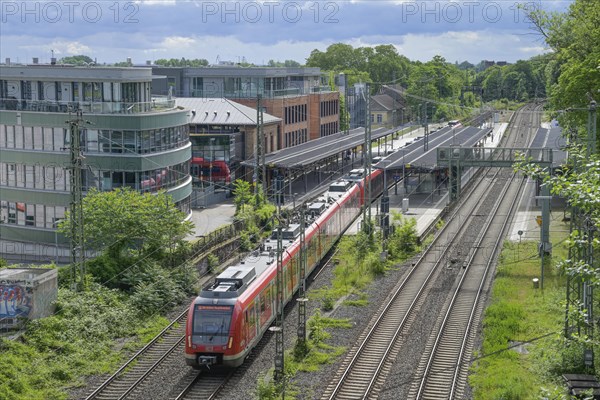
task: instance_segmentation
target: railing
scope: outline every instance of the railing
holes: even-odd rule
[[[128,114],[145,113],[171,109],[175,108],[175,100],[164,97],[155,97],[149,102],[71,102],[40,100],[30,100],[3,98],[0,99],[0,110],[28,111],[43,112],[51,112],[64,113],[81,109],[84,113],[97,114]]]
[[[192,252],[195,254],[200,254],[210,248],[216,244],[232,238],[238,236],[240,232],[244,230],[245,224],[241,221],[236,221],[229,225],[219,228],[212,232],[204,236],[199,237],[198,240],[192,243]]]

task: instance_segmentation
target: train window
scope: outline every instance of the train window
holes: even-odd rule
[[[193,329],[193,336],[200,336],[199,340],[217,344],[226,343],[228,339],[231,320],[233,309],[231,306],[205,305],[197,305],[194,312]]]

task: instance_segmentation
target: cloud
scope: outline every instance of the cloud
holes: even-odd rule
[[[44,2],[38,7],[40,15],[22,14],[20,2],[3,2],[14,6],[11,12],[2,15],[2,34],[0,38],[0,58],[42,57],[54,47],[63,54],[85,53],[107,62],[122,61],[128,57],[145,61],[148,57],[169,58],[205,58],[212,62],[219,54],[220,59],[236,61],[243,59],[259,64],[270,59],[292,59],[303,62],[314,48],[325,50],[328,45],[339,42],[360,46],[372,46],[380,44],[394,44],[399,52],[414,60],[428,60],[438,53],[448,60],[468,60],[472,62],[488,59],[511,61],[544,52],[539,39],[527,34],[528,25],[514,7],[514,1],[463,0],[443,1],[407,0],[385,1],[335,1],[313,2],[276,0],[270,1],[205,1],[137,0],[133,2],[82,2],[76,7],[68,8],[65,2]],[[57,4],[63,13],[59,19],[45,12],[44,4]],[[571,0],[548,0],[550,9],[566,9]],[[502,10],[502,18],[495,23],[493,11]],[[85,9],[87,3],[95,5]],[[460,19],[456,13],[460,8]]]

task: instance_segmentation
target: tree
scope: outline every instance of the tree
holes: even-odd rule
[[[250,205],[253,201],[253,196],[251,184],[247,181],[240,179],[236,179],[233,184],[234,189],[232,193],[233,193],[234,197],[234,202],[236,206],[236,215],[242,212],[245,205]]]
[[[118,259],[127,255],[127,250],[137,250],[141,253],[154,254],[154,258],[158,259],[159,252],[153,252],[171,245],[176,245],[182,242],[186,235],[190,233],[193,227],[191,221],[185,221],[185,214],[177,208],[169,195],[162,191],[155,194],[146,193],[142,194],[128,188],[121,188],[113,191],[103,192],[92,189],[83,200],[83,212],[85,240],[86,249],[105,251],[111,259]],[[68,212],[58,229],[68,237],[72,229]]]
[[[74,56],[70,56],[61,58],[59,61],[60,64],[72,64],[78,66],[90,65],[94,64],[94,60],[88,56],[84,55],[78,55]]]
[[[346,108],[346,101],[345,97],[343,93],[340,93],[339,98],[339,109],[340,131],[344,132],[345,131],[350,128],[349,127],[350,121],[350,116],[347,109]]]
[[[584,0],[575,0],[570,6],[567,13],[547,13],[542,10],[532,10],[528,15],[534,29],[545,41],[548,46],[553,50],[556,63],[546,70],[546,77],[550,78],[547,86],[550,96],[550,102],[553,109],[557,111],[577,108],[586,108],[591,99],[600,100],[597,90],[600,85],[600,10],[596,2]],[[583,130],[587,122],[587,112],[566,112],[559,115],[562,126]]]
[[[270,59],[267,65],[270,67],[286,67],[288,68],[301,67],[300,63],[294,60],[285,60],[284,62],[276,61]]]
[[[157,65],[169,67],[200,67],[210,65],[206,59],[185,59],[183,56],[181,59],[177,59],[173,58],[169,59],[159,59],[154,62]]]

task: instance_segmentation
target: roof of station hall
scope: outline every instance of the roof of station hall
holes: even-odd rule
[[[225,98],[180,97],[175,99],[176,105],[191,110],[188,114],[188,122],[193,125],[240,125],[249,126],[256,125],[257,115],[257,110]],[[263,122],[267,124],[272,123],[280,122],[282,119],[266,113],[263,113]]]
[[[271,168],[296,169],[303,169],[327,158],[362,145],[365,139],[365,128],[351,129],[348,133],[343,132],[309,141],[296,146],[283,149],[266,155],[264,163]],[[453,129],[449,127],[445,127],[436,132],[429,134],[429,147],[427,151],[423,151],[423,138],[385,157],[393,162],[387,165],[385,169],[390,169],[404,162],[422,166],[428,168],[435,167],[437,157],[435,147],[439,145],[449,146],[453,143],[471,146],[476,143],[488,133],[490,129],[482,129],[471,127],[457,127]],[[396,132],[400,127],[390,129],[386,128],[373,129],[371,133],[371,140],[374,141]],[[248,166],[254,166],[255,160],[246,160],[242,164]]]

